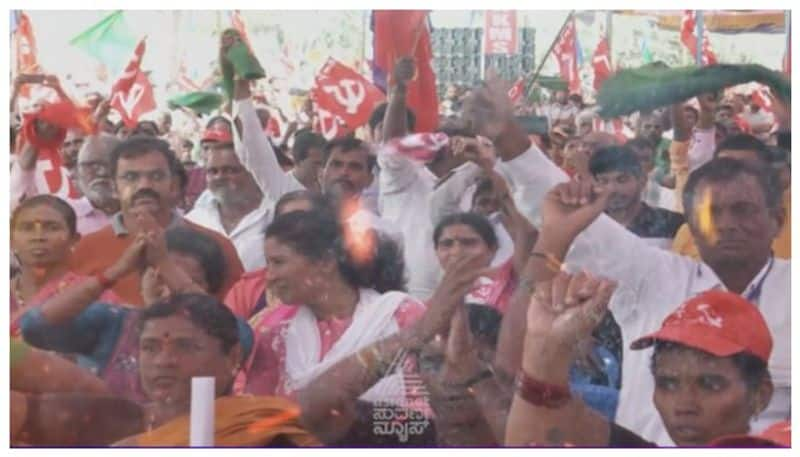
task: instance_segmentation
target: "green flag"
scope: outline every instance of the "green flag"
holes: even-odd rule
[[[721,64],[702,67],[691,66],[676,68],[670,68],[660,62],[634,69],[621,70],[605,81],[597,96],[597,102],[601,108],[599,114],[605,118],[625,115],[638,111],[646,111],[680,102],[704,93],[717,92],[725,88],[754,81],[769,86],[781,100],[791,100],[791,84],[781,73],[755,64],[743,64],[739,65]]]
[[[181,106],[188,108],[200,114],[207,114],[212,112],[220,107],[224,101],[222,95],[212,92],[207,92],[200,91],[181,94],[168,100],[168,105],[171,110]]]
[[[136,45],[137,41],[124,19],[123,11],[116,11],[71,39],[69,43],[83,50],[104,64],[114,77],[120,74],[129,60]]]

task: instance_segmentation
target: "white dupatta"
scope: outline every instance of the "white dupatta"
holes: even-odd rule
[[[396,333],[399,329],[394,315],[399,306],[409,296],[400,292],[390,292],[383,294],[371,289],[360,289],[358,302],[355,309],[352,322],[345,332],[320,361],[321,342],[316,318],[311,310],[305,306],[301,306],[288,327],[285,340],[286,356],[285,366],[288,391],[296,391],[305,387],[313,380],[336,363],[375,342],[386,338]],[[405,391],[402,373],[396,373],[382,379],[359,398],[374,403],[379,401],[397,404],[405,401]]]

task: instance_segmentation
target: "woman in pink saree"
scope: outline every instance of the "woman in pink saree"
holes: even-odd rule
[[[80,236],[76,229],[76,215],[72,208],[60,198],[50,195],[40,195],[24,200],[13,212],[11,222],[11,241],[12,251],[20,265],[20,270],[11,280],[10,288],[11,336],[20,336],[19,319],[27,310],[40,305],[45,301],[67,287],[87,278],[69,271],[67,261],[75,244]],[[102,298],[107,302],[119,302],[113,293],[106,291]]]

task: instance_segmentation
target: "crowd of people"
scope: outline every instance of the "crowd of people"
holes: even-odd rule
[[[737,94],[707,94],[650,112],[605,121],[575,93],[555,92],[551,103],[511,102],[506,84],[494,79],[463,92],[454,86],[444,94],[437,132],[417,132],[405,90],[416,74],[413,58],[397,60],[386,100],[374,110],[364,130],[328,141],[316,128],[310,101],[293,122],[260,103],[248,79],[236,78],[227,111],[204,120],[190,138],[172,129],[170,113],[131,128],[108,121],[109,101],[94,93],[85,102],[98,128],[90,134],[51,122],[46,103],[11,129],[11,443],[19,446],[188,446],[192,378],[215,377],[215,446],[612,446],[789,446],[791,405],[790,310],[790,104],[773,96],[770,113]],[[45,151],[58,153],[69,192],[54,195],[36,175]],[[56,76],[37,80],[17,77],[11,99],[27,85],[44,84],[63,94]],[[545,132],[530,126],[533,115],[546,120]]]

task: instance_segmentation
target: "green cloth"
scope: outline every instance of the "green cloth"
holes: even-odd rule
[[[123,11],[116,11],[71,39],[68,43],[81,49],[104,64],[113,77],[122,73],[138,42],[125,21]]]
[[[245,43],[240,40],[229,47],[225,55],[229,63],[222,63],[223,87],[227,96],[233,100],[234,84],[234,80],[236,76],[248,80],[255,80],[263,78],[267,75],[259,62]],[[222,34],[239,34],[235,29],[229,29]]]
[[[204,114],[210,113],[219,108],[223,103],[223,98],[220,94],[213,92],[197,91],[178,95],[168,100],[168,105],[170,109],[175,109],[178,107],[186,107],[197,113]]]
[[[701,94],[718,92],[724,88],[755,81],[766,85],[773,89],[778,97],[787,101],[791,99],[791,87],[789,81],[780,73],[755,64],[732,65],[722,64],[703,67],[694,67],[670,68],[660,62],[634,69],[621,70],[605,81],[597,96],[597,101],[600,106],[600,115],[605,118],[627,115],[637,111],[646,111],[684,101]]]

